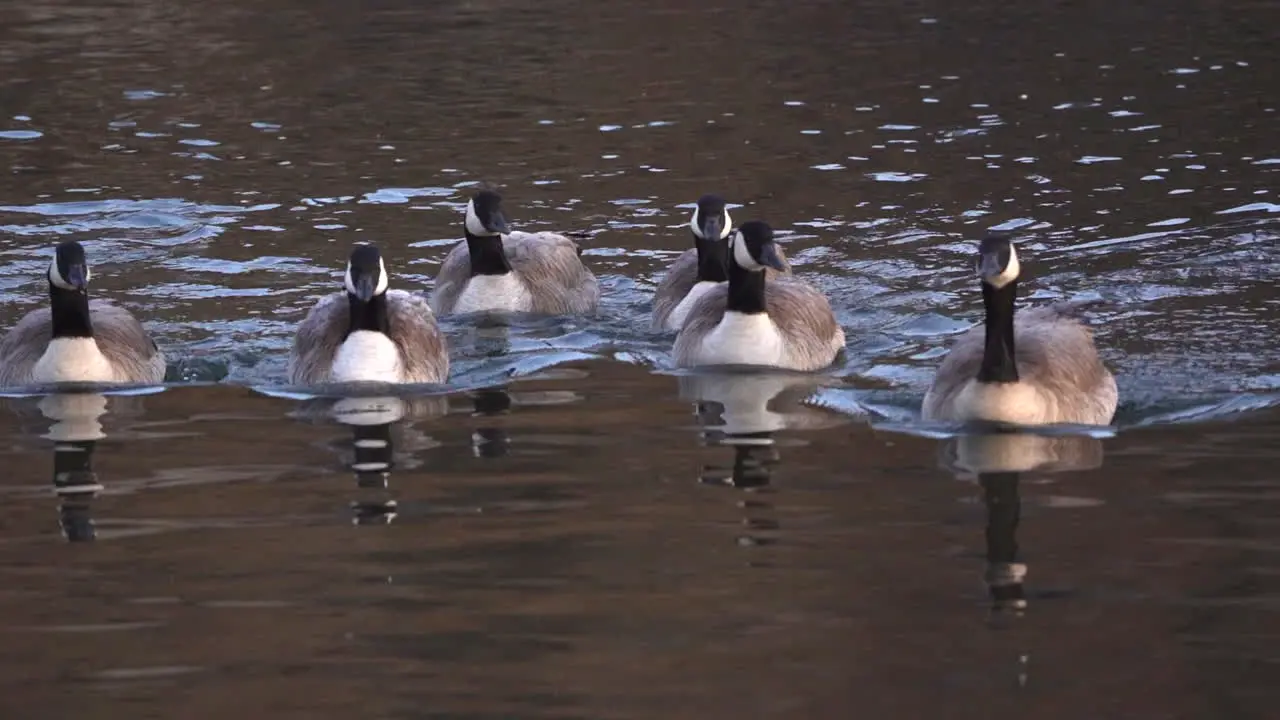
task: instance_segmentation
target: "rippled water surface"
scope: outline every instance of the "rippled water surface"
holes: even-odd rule
[[[137,312],[171,360],[165,389],[155,393],[39,395],[1,399],[4,516],[0,516],[0,717],[410,717],[417,718],[882,717],[1265,718],[1278,702],[1280,451],[1280,223],[1276,11],[1272,3],[721,2],[669,3],[468,2],[99,3],[61,1],[0,4],[0,326],[45,302],[44,270],[56,241],[82,239],[94,268],[93,291]],[[577,231],[606,293],[601,316],[486,327],[446,320],[454,364],[448,388],[398,397],[304,398],[282,383],[291,332],[318,296],[335,290],[352,242],[379,242],[399,288],[426,289],[460,230],[466,194],[480,182],[501,188],[514,227]],[[981,316],[971,262],[975,239],[992,226],[1019,230],[1026,304],[1081,299],[1122,394],[1114,432],[959,437],[918,421],[918,403],[949,340]],[[850,340],[845,358],[824,376],[677,374],[670,365],[671,336],[647,333],[650,297],[668,262],[688,247],[691,203],[707,191],[728,197],[735,220],[765,219],[779,231],[796,271],[825,289]]]

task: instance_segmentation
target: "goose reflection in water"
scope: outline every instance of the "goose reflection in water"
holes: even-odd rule
[[[473,457],[486,460],[504,458],[512,453],[513,441],[504,418],[521,407],[543,407],[565,405],[582,401],[583,396],[575,391],[561,390],[510,390],[505,386],[495,386],[476,390],[465,396],[460,404],[453,406],[452,411],[469,413],[472,417],[485,419],[484,424],[478,423],[471,433],[471,447]]]
[[[94,499],[105,489],[93,467],[94,454],[99,441],[107,437],[102,418],[110,412],[114,416],[132,416],[140,413],[142,397],[126,395],[108,395],[97,392],[78,391],[53,393],[36,398],[15,398],[9,403],[18,416],[26,419],[23,428],[53,443],[53,462],[52,485],[58,500],[59,524],[63,535],[69,542],[85,542],[97,539],[98,533],[92,513]],[[39,422],[39,431],[32,426]]]
[[[769,492],[774,470],[781,460],[775,433],[788,429],[812,429],[828,426],[838,421],[833,415],[801,404],[821,386],[822,379],[809,375],[748,372],[711,372],[678,376],[679,398],[693,401],[703,443],[707,446],[727,446],[732,448],[733,460],[731,465],[704,464],[699,477],[701,483],[730,486],[754,493]],[[756,499],[742,501],[742,507],[753,513],[744,519],[744,524],[754,532],[739,539],[739,545],[769,545],[773,540],[760,532],[777,530],[777,521],[759,515],[772,510],[772,504]]]
[[[1017,537],[1021,508],[1019,487],[1023,473],[1054,473],[1086,470],[1101,467],[1103,450],[1100,440],[1087,436],[1051,436],[1012,432],[992,432],[955,437],[945,442],[941,449],[941,464],[961,476],[976,477],[982,487],[987,516],[985,529],[987,565],[985,579],[995,613],[1010,612],[1019,617],[1027,607],[1024,583],[1028,568],[1020,559]]]
[[[96,540],[96,529],[92,514],[92,501],[103,488],[93,468],[93,456],[97,441],[107,437],[100,420],[107,411],[109,398],[100,393],[48,394],[41,398],[37,406],[44,417],[52,421],[47,433],[42,436],[53,441],[53,486],[59,500],[58,510],[60,527],[65,538],[72,543]]]
[[[474,428],[471,438],[473,455],[477,458],[498,458],[507,456],[510,448],[510,439],[505,428],[494,426]],[[472,406],[471,411],[474,416],[487,417],[496,417],[508,414],[513,404],[511,395],[502,386],[475,391],[470,396]]]
[[[443,417],[448,411],[448,400],[441,396],[359,396],[355,397],[313,399],[304,403],[290,416],[311,421],[332,421],[352,428],[351,453],[341,452],[345,465],[354,475],[360,498],[350,502],[354,525],[379,525],[391,523],[397,515],[398,502],[391,496],[390,479],[394,468],[413,469],[424,463],[416,454],[441,444],[412,427],[409,422]]]

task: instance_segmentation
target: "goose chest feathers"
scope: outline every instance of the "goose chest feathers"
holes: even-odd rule
[[[155,384],[163,382],[166,367],[165,358],[140,322],[129,311],[103,300],[89,300],[88,287],[91,274],[82,245],[74,240],[58,244],[47,272],[50,306],[28,312],[0,341],[0,386],[64,383]]]
[[[374,245],[358,245],[351,253],[344,278],[344,291],[327,296],[318,301],[298,328],[291,353],[289,369],[289,382],[302,385],[328,383],[367,382],[394,383],[442,383],[448,378],[449,360],[445,339],[426,300],[422,296],[404,291],[389,289],[389,278],[380,253]]]

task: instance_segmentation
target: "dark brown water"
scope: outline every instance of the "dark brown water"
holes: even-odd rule
[[[41,303],[50,246],[64,238],[86,241],[97,293],[134,308],[172,359],[167,389],[150,395],[16,397],[1,401],[0,718],[478,718],[823,717],[1266,718],[1280,700],[1280,348],[1276,10],[1274,3],[611,2],[293,3],[0,3],[0,325]],[[518,228],[588,230],[587,258],[607,289],[603,316],[483,330],[447,322],[455,362],[450,394],[334,402],[281,392],[291,331],[318,294],[332,291],[352,242],[377,240],[402,288],[426,288],[459,229],[467,189],[482,181],[501,186]],[[950,335],[975,321],[980,307],[970,269],[973,240],[991,226],[1020,228],[1027,300],[1097,299],[1090,320],[1123,394],[1115,432],[1083,436],[950,437],[918,422],[917,405]],[[708,191],[730,198],[735,220],[764,218],[782,233],[796,270],[827,290],[850,339],[848,356],[830,377],[682,376],[670,372],[670,337],[645,333],[651,290],[669,260],[688,246],[689,203]]]

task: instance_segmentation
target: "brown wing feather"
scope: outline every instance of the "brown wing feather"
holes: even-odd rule
[[[420,295],[398,290],[392,290],[387,293],[389,336],[400,350],[406,373],[406,381],[412,383],[443,383],[448,379],[449,359],[445,337],[440,330],[427,300]]]
[[[321,298],[312,308],[297,329],[291,352],[288,375],[290,383],[301,385],[317,384],[327,382],[336,352],[344,339],[350,323],[349,308],[346,293],[335,293]]]
[[[445,341],[427,301],[419,295],[400,290],[387,291],[389,336],[399,349],[406,374],[405,381],[412,383],[443,382],[447,379],[449,364]],[[346,293],[340,292],[325,297],[318,301],[298,327],[290,359],[289,383],[302,385],[328,382],[334,359],[350,325],[350,311]]]
[[[576,242],[560,234],[549,232],[530,233],[514,232],[504,237],[504,250],[513,269],[528,286],[532,299],[532,312],[546,314],[581,314],[595,312],[601,296],[598,281],[580,259],[580,249]]]
[[[438,272],[430,296],[430,307],[437,315],[450,314],[471,275],[470,257],[466,241],[462,241],[454,246],[447,255]]]
[[[687,365],[691,363],[703,339],[719,325],[724,316],[728,295],[727,282],[708,291],[700,297],[690,310],[674,342],[673,355],[679,365]]]
[[[786,341],[785,366],[797,370],[817,370],[830,366],[845,344],[845,335],[835,317],[827,298],[820,290],[794,277],[780,277],[766,287],[767,311]]]
[[[112,365],[120,383],[158,383],[163,381],[165,372],[165,359],[139,321],[127,310],[100,298],[90,302],[90,315],[96,341],[100,351]],[[35,365],[44,353],[52,336],[52,311],[46,307],[28,312],[0,341],[0,385],[8,386],[28,384]]]
[[[95,300],[90,303],[91,317],[95,339],[101,351],[114,367],[117,378],[123,383],[163,383],[166,367],[165,358],[138,319],[127,310],[103,300]]]
[[[663,330],[668,318],[697,282],[697,249],[693,248],[681,253],[671,265],[656,289],[651,316],[651,330],[658,331]],[[778,254],[786,267],[785,275],[791,275],[792,271],[788,260],[781,247],[777,247]],[[783,274],[771,268],[766,268],[766,281],[771,281]]]
[[[20,319],[0,341],[0,386],[11,386],[29,384],[34,366],[45,351],[52,334],[51,311],[47,306],[30,311]]]
[[[688,249],[676,258],[667,271],[656,289],[651,316],[651,330],[658,331],[663,329],[670,315],[694,286],[697,280],[697,249]]]

